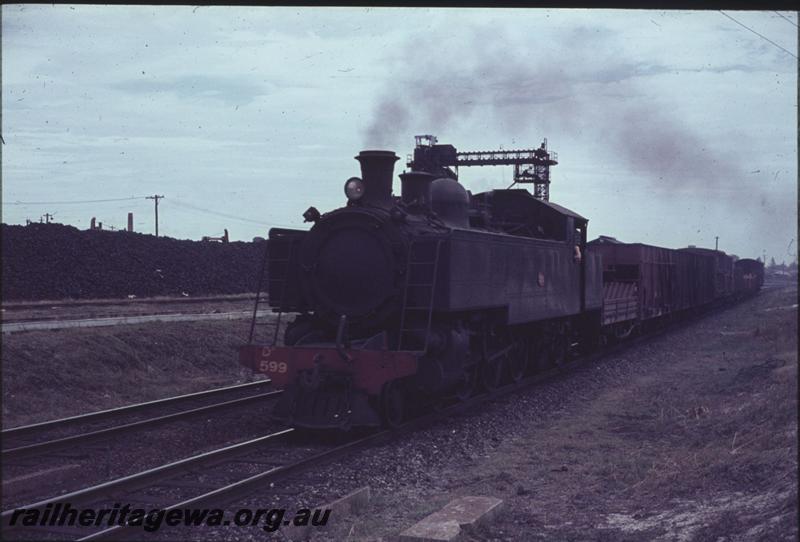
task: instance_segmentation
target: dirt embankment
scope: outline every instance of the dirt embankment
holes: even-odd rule
[[[25,227],[2,224],[2,297],[4,301],[56,299],[125,298],[130,295],[142,296],[230,294],[254,292],[265,248],[263,243],[242,242],[222,243],[190,241],[135,233],[92,230],[86,231],[59,224],[31,224]]]
[[[2,343],[2,358],[3,428],[192,392],[243,381],[248,374],[239,367],[237,347],[246,341],[250,320],[233,321],[181,322],[51,331],[33,331],[4,335]]]
[[[658,364],[649,374],[642,374],[623,385],[606,389],[577,412],[529,431],[528,447],[519,441],[507,447],[509,464],[493,463],[502,472],[513,473],[520,460],[530,465],[519,478],[509,475],[508,484],[517,490],[498,526],[479,533],[475,539],[518,539],[536,533],[536,538],[572,539],[598,535],[609,539],[650,540],[796,540],[798,503],[797,482],[798,375],[796,287],[763,293],[760,297],[709,319],[664,341],[664,350],[648,349]],[[560,465],[550,469],[539,465]]]

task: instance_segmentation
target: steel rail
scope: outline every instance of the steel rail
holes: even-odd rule
[[[124,433],[139,428],[150,427],[171,421],[194,416],[203,413],[237,407],[275,397],[283,393],[283,389],[264,393],[205,406],[147,419],[71,436],[3,450],[0,454],[0,458],[4,461],[15,459],[21,457],[33,456],[55,451],[77,444],[87,444],[114,435]]]
[[[11,302],[3,303],[3,308],[7,310],[18,310],[41,309],[55,307],[104,306],[146,304],[168,304],[172,303],[187,304],[206,302],[233,301],[247,301],[255,299],[255,293],[245,293],[241,294],[232,294],[216,296],[194,297],[150,298],[120,299],[102,299],[78,301],[65,301]]]
[[[49,330],[100,327],[113,327],[121,325],[133,325],[163,322],[192,322],[245,319],[250,315],[250,310],[241,311],[208,313],[175,313],[144,315],[132,315],[112,317],[103,317],[84,319],[68,319],[64,320],[50,319],[25,322],[21,321],[13,322],[3,322],[0,326],[0,331],[5,334],[32,331],[45,331]]]
[[[57,419],[51,420],[5,429],[0,432],[0,437],[4,438],[15,437],[46,429],[52,429],[59,426],[64,427],[79,423],[91,422],[107,418],[112,418],[124,414],[132,413],[155,406],[165,406],[171,404],[225,393],[237,390],[246,390],[252,388],[261,388],[272,382],[268,379],[258,381],[234,385],[197,392],[139,403]]]
[[[394,435],[398,435],[398,431],[386,430],[373,434],[316,454],[286,465],[276,467],[181,502],[165,507],[165,511],[188,507],[196,507],[205,503],[213,502],[218,504],[231,502],[250,493],[255,489],[263,486],[265,482],[273,482],[286,477],[329,462]],[[117,525],[78,539],[80,541],[105,540],[112,539],[121,534],[125,530],[133,527],[127,525]]]
[[[292,428],[275,433],[192,456],[130,475],[112,480],[15,508],[30,510],[43,510],[47,505],[59,502],[86,503],[94,499],[124,489],[137,489],[146,485],[151,481],[161,479],[174,474],[186,471],[212,461],[216,462],[224,459],[249,453],[257,449],[267,443],[284,438],[288,435],[295,432]],[[0,522],[7,528],[14,509],[0,512]]]
[[[243,311],[203,312],[182,312],[178,310],[174,312],[148,312],[125,314],[112,314],[100,315],[89,318],[65,318],[61,316],[32,317],[18,318],[4,318],[0,323],[4,326],[15,324],[36,324],[59,323],[84,322],[96,320],[99,321],[107,320],[111,321],[115,320],[130,319],[140,317],[183,316],[199,316],[215,314],[230,314],[242,312],[249,312],[249,308]],[[44,328],[33,328],[30,330],[38,330]]]

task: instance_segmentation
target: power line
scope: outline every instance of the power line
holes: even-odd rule
[[[133,196],[126,198],[105,199],[97,200],[66,201],[42,201],[26,202],[20,201],[8,202],[4,201],[2,205],[50,205],[73,204],[101,203],[108,202],[129,201],[139,199],[145,199],[145,196]]]
[[[211,210],[176,200],[174,198],[170,200],[170,203],[191,210],[221,217],[255,224],[263,226],[273,226],[289,228],[297,228],[297,226],[292,226],[269,223],[244,217]]]
[[[170,203],[182,208],[198,212],[262,226],[272,227],[297,228],[297,226],[271,223],[212,210],[201,207],[177,200],[173,198]],[[132,196],[127,198],[114,198],[94,200],[52,201],[2,201],[3,205],[51,205],[74,204],[83,204],[130,201],[144,199],[153,199],[156,207],[158,203],[155,196]],[[158,199],[162,199],[163,196],[158,195]],[[121,210],[124,207],[116,207]]]
[[[722,11],[718,10],[721,14],[735,22],[737,24],[741,26],[765,40],[778,48],[782,50],[794,58],[799,59],[796,55],[774,42],[765,36],[748,27]]]
[[[775,14],[784,19],[796,27],[799,25],[792,20],[787,17],[786,17],[777,11],[774,11]]]
[[[171,202],[187,209],[231,219],[255,224],[265,226],[272,226],[273,224],[261,221],[239,216],[207,209],[199,207],[189,204],[173,200]]]

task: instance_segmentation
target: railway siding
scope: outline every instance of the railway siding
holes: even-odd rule
[[[236,312],[179,314],[160,314],[136,316],[128,316],[86,319],[78,319],[47,321],[10,322],[2,324],[2,333],[42,330],[54,330],[72,328],[97,327],[140,324],[158,322],[190,322],[220,320],[231,320],[252,318],[253,311],[234,311]],[[269,314],[265,311],[258,311],[258,317],[263,318]]]

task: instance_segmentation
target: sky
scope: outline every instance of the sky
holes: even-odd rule
[[[232,241],[264,237],[271,226],[304,228],[302,214],[311,204],[323,212],[344,205],[343,182],[360,171],[353,157],[362,149],[391,149],[401,156],[395,173],[403,171],[417,134],[431,134],[463,151],[538,147],[545,137],[560,160],[551,173],[550,199],[588,218],[590,239],[598,235],[674,248],[694,245],[720,249],[741,256],[794,261],[797,248],[797,12],[677,11],[565,9],[172,6],[2,5],[2,222],[18,224],[51,213],[55,221],[87,229],[93,216],[106,227],[125,228],[127,212],[133,212],[136,231],[154,232],[154,202],[144,196],[163,195],[159,203],[159,233],[189,240],[229,231]],[[461,182],[473,192],[509,186],[512,167],[461,168]]]

